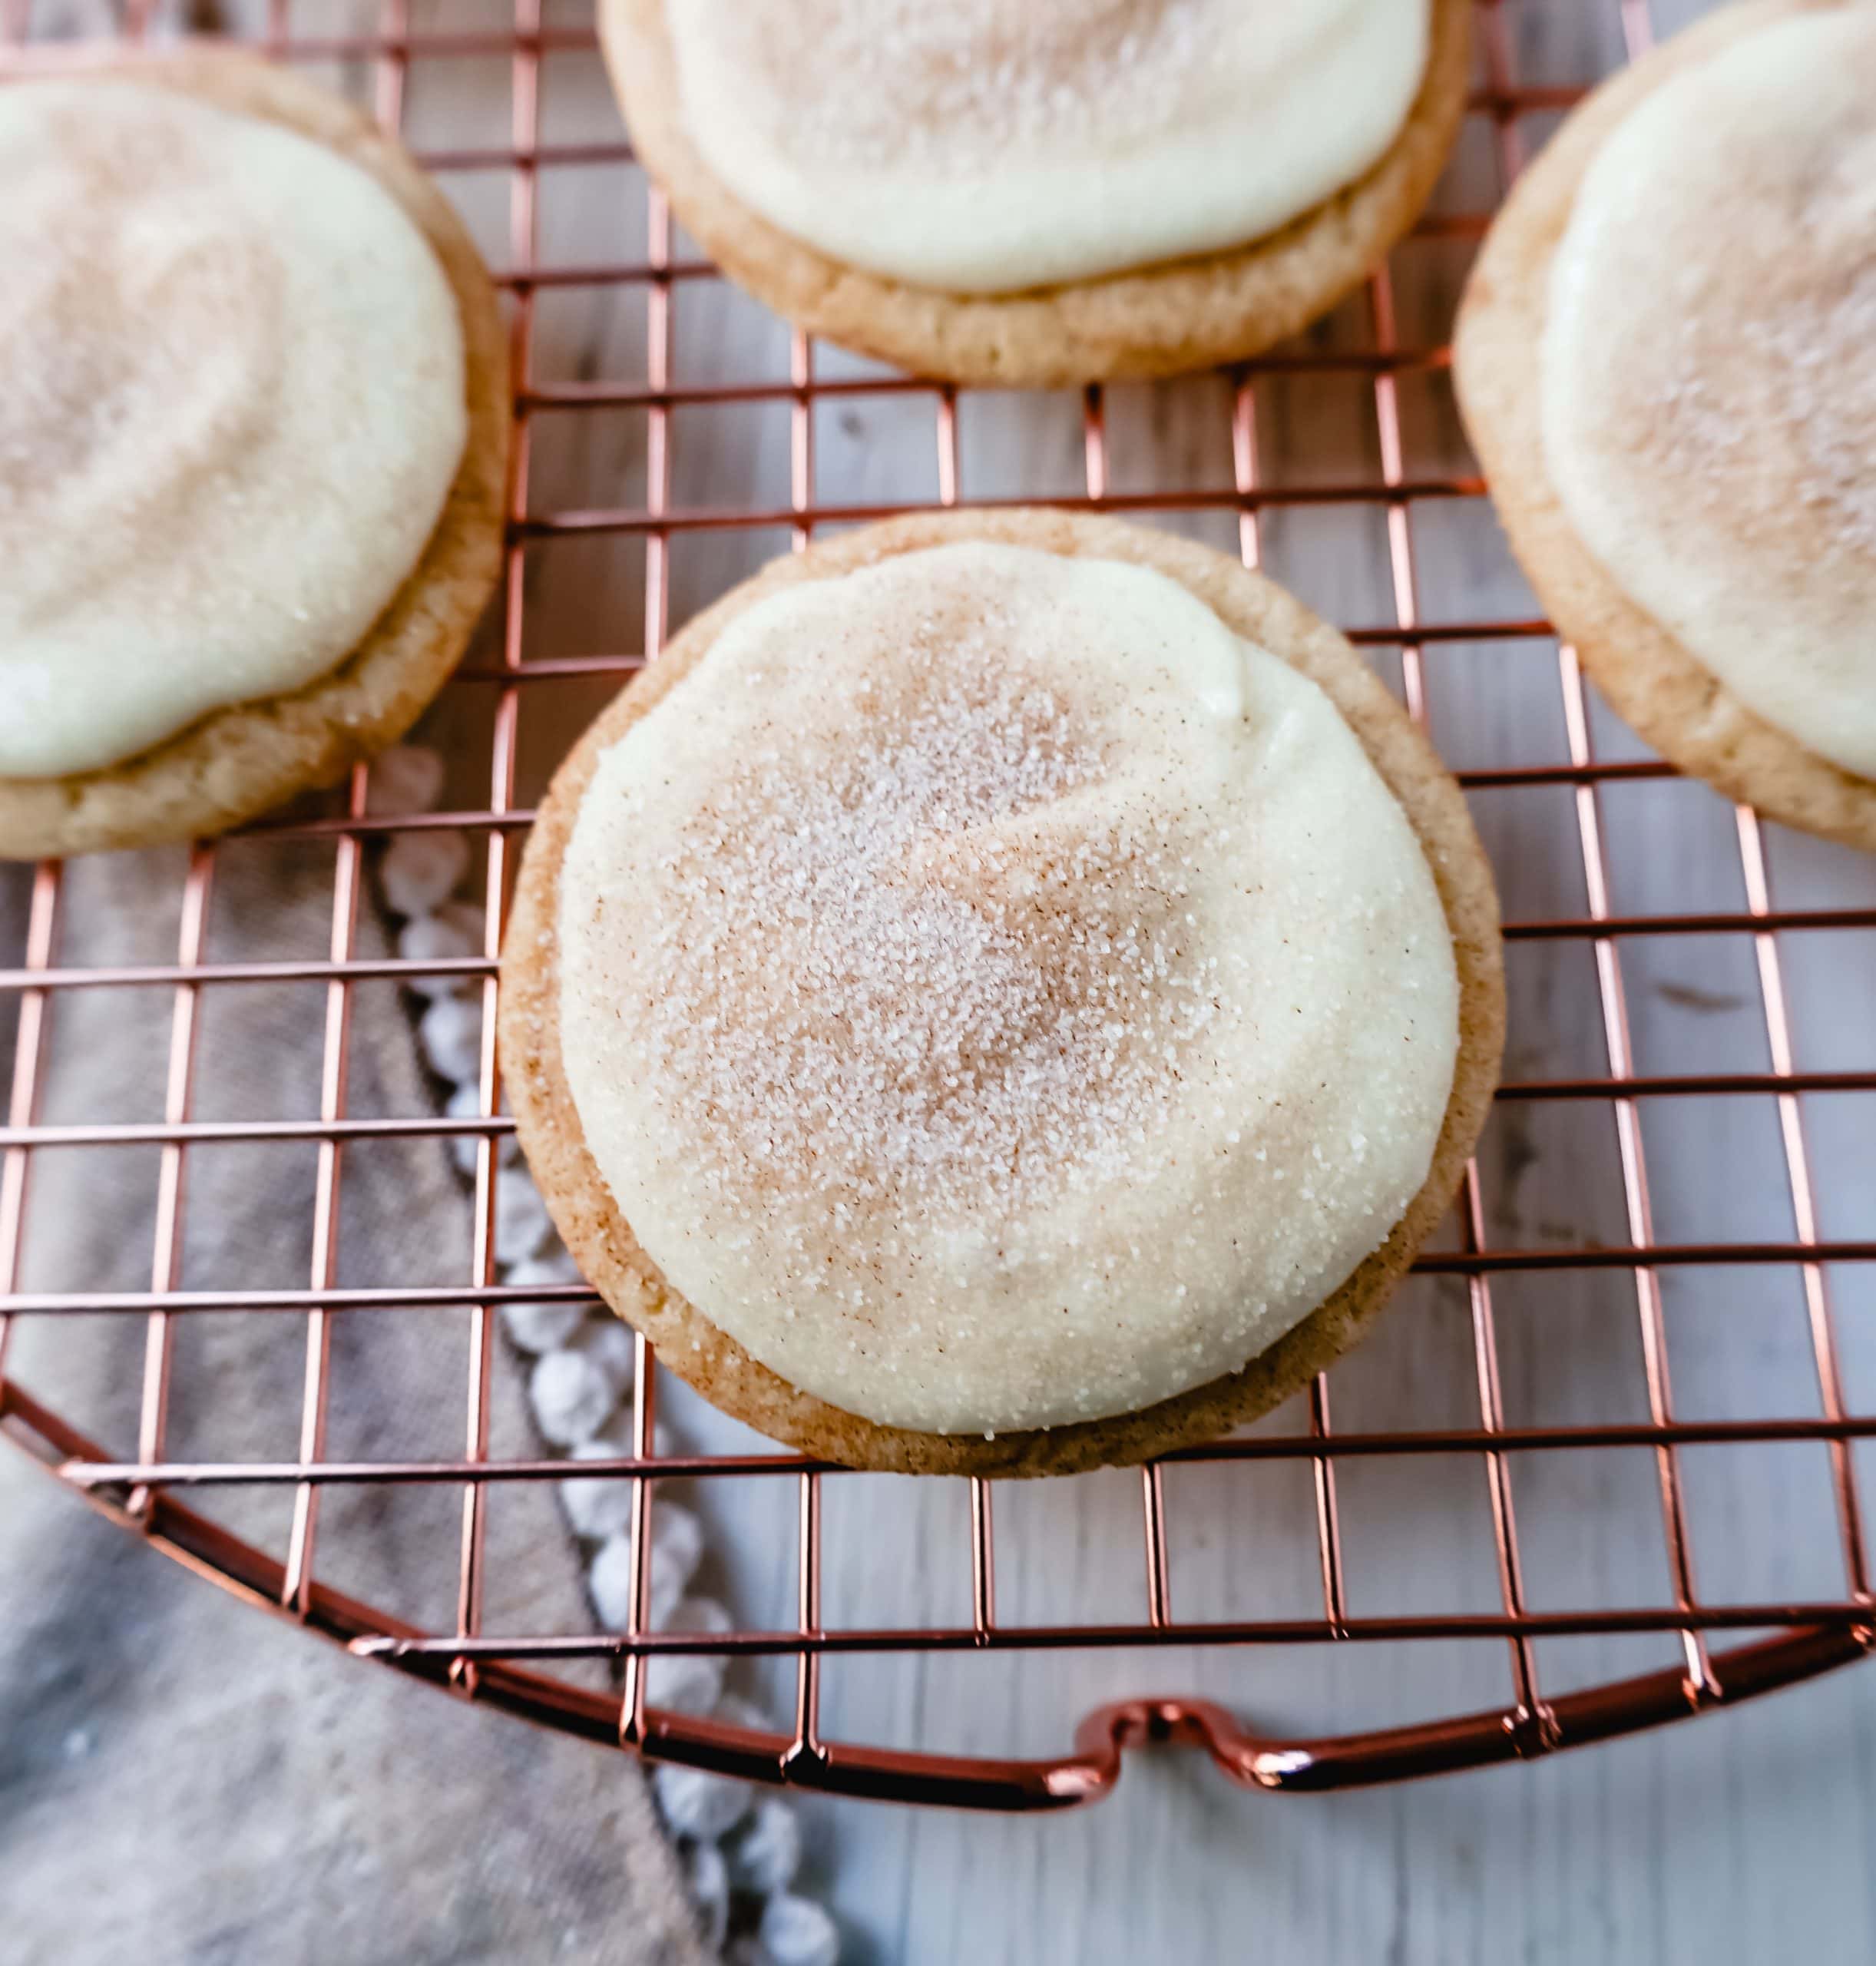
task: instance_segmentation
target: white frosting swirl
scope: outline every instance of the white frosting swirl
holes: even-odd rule
[[[1553,260],[1541,363],[1542,430],[1547,465],[1571,525],[1609,575],[1751,709],[1844,770],[1876,778],[1876,7],[1863,4],[1798,14],[1759,29],[1666,81],[1623,119],[1589,165]]]
[[[663,0],[687,130],[704,161],[745,205],[842,263],[943,290],[993,293],[1073,280],[1239,245],[1272,233],[1362,176],[1403,127],[1426,68],[1431,0]]]
[[[416,226],[369,174],[329,148],[276,125],[154,85],[101,80],[21,83],[0,96],[0,776],[45,778],[108,766],[134,756],[217,708],[290,691],[328,672],[356,647],[417,562],[442,511],[467,439],[462,325],[446,276]]]
[[[586,1144],[634,1233],[673,1286],[756,1357],[796,1385],[878,1422],[943,1431],[1047,1426],[1139,1408],[1240,1366],[1297,1323],[1384,1240],[1425,1179],[1451,1087],[1457,1044],[1456,966],[1442,905],[1413,831],[1352,732],[1317,687],[1155,571],[1000,545],[958,543],[785,589],[753,605],[597,763],[565,851],[560,885],[561,1045]]]

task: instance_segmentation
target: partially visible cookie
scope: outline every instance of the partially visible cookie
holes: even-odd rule
[[[3,217],[9,273],[0,305],[0,677],[12,702],[0,746],[0,856],[23,859],[210,835],[336,778],[407,730],[458,660],[499,575],[509,409],[506,346],[497,299],[475,247],[448,204],[393,140],[326,91],[244,54],[205,47],[65,68],[0,93],[0,151],[22,155]]]
[[[1210,550],[1104,518],[1025,511],[915,516],[865,529],[777,563],[696,619],[594,725],[558,773],[528,841],[502,957],[500,1055],[524,1150],[558,1227],[587,1276],[682,1378],[763,1433],[845,1464],[904,1471],[1041,1475],[1131,1461],[1217,1435],[1280,1402],[1362,1335],[1446,1206],[1490,1106],[1503,1038],[1503,985],[1495,892],[1461,796],[1423,739],[1345,640],[1268,581]],[[1130,635],[1153,659],[1096,670],[1097,650]],[[708,1316],[647,1250],[647,1239],[712,1306]],[[677,722],[644,722],[695,678]],[[1084,650],[1084,664],[1044,660],[1054,645]],[[913,595],[909,641],[889,628]]]
[[[1876,10],[1835,0],[1752,0],[1722,9],[1610,81],[1575,112],[1514,187],[1474,268],[1455,336],[1459,403],[1514,549],[1551,617],[1617,711],[1671,762],[1778,820],[1876,850],[1876,210],[1867,193],[1876,167]]]
[[[1045,386],[1169,373],[1248,357],[1309,324],[1359,284],[1418,216],[1444,163],[1464,107],[1472,0],[1305,0],[1252,15],[1223,0],[1193,8],[1136,0],[1119,8],[1044,0],[1014,11],[993,0],[948,7],[681,0],[687,44],[677,45],[671,0],[601,0],[601,42],[637,148],[683,223],[732,278],[799,327],[918,372],[965,383]],[[1146,131],[1169,143],[1163,181],[1127,174]],[[1249,65],[1240,84],[1209,38],[1229,35]],[[916,200],[900,194],[926,137],[931,155]],[[703,78],[712,85],[710,131],[692,127]],[[1117,237],[1105,264],[1096,220],[1106,214]],[[1183,88],[1191,112],[1156,127]],[[745,192],[733,190],[710,155],[739,173]]]

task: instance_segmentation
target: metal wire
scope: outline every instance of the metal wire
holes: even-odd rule
[[[1735,815],[1743,909],[1625,915],[1613,905],[1608,790],[1673,776],[1663,763],[1596,757],[1584,680],[1567,647],[1555,654],[1567,758],[1461,770],[1468,791],[1567,789],[1586,902],[1582,914],[1511,921],[1506,935],[1547,960],[1587,948],[1605,1061],[1600,1072],[1507,1082],[1500,1107],[1583,1100],[1607,1106],[1626,1237],[1620,1245],[1492,1247],[1476,1164],[1465,1171],[1455,1244],[1422,1256],[1419,1272],[1464,1279],[1477,1424],[1389,1431],[1338,1425],[1328,1378],[1310,1388],[1305,1425],[1188,1448],[1140,1471],[1144,1621],[1014,1623],[998,1619],[997,1508],[988,1483],[968,1483],[969,1620],[913,1630],[826,1622],[825,1481],[845,1471],[786,1452],[657,1454],[657,1362],[640,1339],[629,1451],[581,1465],[633,1483],[634,1588],[623,1632],[485,1635],[489,1490],[564,1478],[565,1463],[490,1455],[493,1309],[509,1300],[582,1299],[584,1287],[497,1283],[493,1229],[498,1152],[508,1134],[494,1046],[496,959],[514,856],[533,816],[515,797],[522,716],[544,689],[631,674],[659,657],[669,629],[673,541],[700,533],[783,528],[798,551],[822,527],[915,508],[816,498],[815,405],[895,396],[931,402],[938,504],[964,505],[959,392],[900,376],[819,376],[813,343],[793,334],[786,381],[696,384],[673,378],[676,293],[716,271],[678,255],[662,194],[647,191],[644,257],[595,265],[541,263],[541,174],[632,158],[624,141],[542,142],[541,65],[548,54],[593,52],[590,31],[545,27],[540,0],[516,0],[510,33],[412,34],[407,0],[385,0],[373,34],[296,37],[288,0],[270,0],[260,47],[283,61],[366,61],[379,120],[399,130],[413,62],[502,55],[511,68],[506,141],[418,153],[435,173],[506,172],[514,427],[498,654],[465,664],[454,687],[483,697],[491,736],[486,806],[406,817],[370,815],[362,767],[329,814],[261,822],[253,836],[333,841],[336,853],[327,955],[319,961],[210,959],[204,952],[218,849],[196,848],[184,877],[174,962],[61,965],[60,868],[38,869],[20,959],[0,979],[17,1008],[9,1100],[0,1135],[0,1429],[106,1514],[228,1588],[420,1679],[586,1737],[696,1765],[836,1792],[1004,1808],[1064,1806],[1107,1793],[1129,1744],[1156,1739],[1201,1746],[1236,1779],[1270,1789],[1336,1786],[1542,1753],[1752,1696],[1860,1657],[1876,1640],[1854,1448],[1876,1428],[1847,1398],[1826,1269],[1876,1260],[1876,1229],[1831,1240],[1820,1233],[1803,1094],[1876,1092],[1876,1068],[1801,1070],[1782,958],[1786,935],[1876,928],[1876,906],[1778,907],[1756,816]],[[822,1660],[849,1654],[1405,1643],[1438,1637],[1504,1646],[1511,1693],[1504,1706],[1322,1740],[1266,1740],[1205,1702],[1127,1700],[1086,1716],[1070,1749],[1048,1760],[979,1760],[827,1739],[822,1731]],[[1081,401],[1081,490],[1051,501],[1083,510],[1232,514],[1242,559],[1259,564],[1267,515],[1312,506],[1365,506],[1385,525],[1390,618],[1350,628],[1358,644],[1398,653],[1407,708],[1425,722],[1429,647],[1493,642],[1511,660],[1544,660],[1550,631],[1534,617],[1428,618],[1421,606],[1414,516],[1429,503],[1481,498],[1477,475],[1410,472],[1400,396],[1403,379],[1439,376],[1450,351],[1402,339],[1387,269],[1369,283],[1370,346],[1355,350],[1285,350],[1245,365],[1229,378],[1229,484],[1120,492],[1113,482],[1106,392],[1090,387]],[[1844,1586],[1835,1596],[1716,1604],[1701,1597],[1681,1460],[1689,1448],[1804,1442],[1828,1454]],[[1350,1608],[1343,1469],[1444,1455],[1477,1458],[1491,1521],[1497,1610],[1375,1617]],[[1172,1469],[1269,1461],[1309,1469],[1321,1606],[1311,1616],[1182,1618],[1170,1564]],[[677,1478],[795,1484],[796,1607],[792,1626],[703,1634],[650,1630],[650,1554],[659,1483]],[[1670,1601],[1533,1610],[1513,1484],[1518,1456],[1627,1451],[1653,1457]],[[1798,1278],[1820,1410],[1816,1417],[1688,1420],[1676,1410],[1659,1279],[1683,1266],[1739,1266]],[[1497,1279],[1568,1270],[1602,1272],[1633,1306],[1647,1418],[1548,1426],[1507,1425],[1499,1357]],[[339,1312],[419,1316],[471,1305],[462,1452],[452,1458],[327,1458],[331,1320]],[[1773,1101],[1794,1233],[1785,1240],[1663,1243],[1653,1231],[1643,1104],[1724,1094]],[[337,1287],[346,1152],[359,1142],[422,1137],[473,1142],[475,1216],[470,1276],[464,1286]],[[189,1155],[203,1144],[304,1142],[317,1152],[307,1287],[245,1291],[180,1288]],[[306,1320],[295,1455],[270,1462],[173,1459],[167,1441],[177,1319],[208,1312]],[[69,1294],[19,1288],[31,1170],[39,1153],[136,1144],[160,1150],[148,1289]],[[1731,933],[1751,940],[1770,1069],[1661,1074],[1636,1070],[1623,954],[1639,938]],[[346,1114],[347,1054],[360,983],[458,977],[481,994],[478,1116],[359,1117]],[[324,1582],[319,1502],[329,1487],[450,1485],[462,1494],[454,1617],[446,1630],[418,1630]],[[285,980],[324,985],[318,1117],[197,1120],[192,1100],[204,991]],[[171,993],[162,1117],[49,1124],[41,1117],[55,1003],[68,991],[131,986]],[[422,962],[356,953],[366,850],[390,834],[429,827],[465,830],[482,851],[487,936],[481,955]],[[9,1339],[24,1317],[141,1317],[146,1337],[134,1458],[115,1461],[6,1371]],[[643,651],[526,658],[529,554],[545,541],[604,535],[644,541]],[[1350,377],[1367,387],[1378,470],[1335,483],[1272,484],[1259,467],[1259,389],[1299,375]],[[786,505],[685,505],[673,498],[673,419],[686,408],[789,405]],[[643,501],[586,508],[530,510],[537,421],[623,409],[646,419]],[[532,375],[538,296],[554,289],[643,287],[644,379],[545,381]],[[794,1713],[786,1730],[766,1734],[661,1711],[647,1700],[647,1661],[697,1651],[795,1660]],[[1577,90],[1519,84],[1504,0],[1479,0],[1484,81],[1470,108],[1489,125],[1506,182],[1522,163],[1522,120],[1570,105]],[[1538,1642],[1564,1635],[1654,1632],[1679,1642],[1677,1669],[1558,1695],[1540,1685]],[[291,1493],[291,1527],[279,1561],[186,1506],[185,1496],[233,1487]],[[591,1657],[619,1662],[620,1690],[597,1693],[550,1669]],[[1474,239],[1489,212],[1426,218],[1420,239]],[[1612,0],[1632,55],[1649,43],[1646,0]],[[0,48],[26,41],[30,6],[0,0]],[[1716,1634],[1772,1633],[1722,1648]]]

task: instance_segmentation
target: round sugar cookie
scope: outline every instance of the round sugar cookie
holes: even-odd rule
[[[156,57],[78,61],[15,83],[0,105],[0,142],[31,145],[40,161],[6,220],[20,230],[8,302],[0,301],[0,534],[9,542],[0,607],[9,624],[0,680],[14,697],[0,753],[0,856],[22,859],[209,836],[342,774],[406,730],[457,662],[499,576],[509,413],[506,342],[494,289],[461,220],[400,147],[346,103],[285,71],[230,49],[189,47]],[[382,434],[402,415],[410,423],[409,447]]]
[[[1456,384],[1461,409],[1512,546],[1547,611],[1620,714],[1673,763],[1775,819],[1876,850],[1876,485],[1868,463],[1875,439],[1876,207],[1868,196],[1876,135],[1876,10],[1835,0],[1752,0],[1721,9],[1610,81],[1574,112],[1514,187],[1473,271],[1455,335]]]
[[[1504,995],[1495,889],[1461,795],[1419,733],[1343,639],[1267,580],[1210,550],[1105,518],[1022,511],[914,516],[865,529],[778,562],[693,621],[588,731],[559,771],[529,836],[502,957],[499,1047],[521,1140],[557,1225],[586,1275],[681,1378],[763,1433],[846,1465],[899,1471],[1028,1476],[1133,1461],[1219,1434],[1278,1404],[1359,1337],[1448,1204],[1489,1107],[1502,1048]]]
[[[1249,357],[1315,320],[1360,283],[1418,217],[1443,167],[1464,109],[1472,0],[1315,0],[1307,36],[1292,15],[1223,14],[1253,51],[1279,29],[1295,39],[1320,100],[1263,75],[1259,107],[1235,118],[1227,81],[1177,45],[1176,12],[1153,0],[1114,6],[1051,4],[1016,18],[1039,45],[1010,52],[1014,17],[993,7],[852,9],[840,0],[826,20],[791,8],[746,22],[702,12],[718,71],[743,48],[773,54],[780,98],[802,111],[849,84],[863,113],[859,131],[806,127],[816,142],[791,159],[747,147],[764,124],[733,94],[723,98],[714,138],[700,142],[691,129],[667,0],[602,0],[601,44],[635,146],[680,220],[730,276],[798,327],[916,372],[964,384],[1050,386],[1172,373]],[[1127,145],[1087,152],[1125,108],[1147,113],[1162,56],[1216,119],[1219,141],[1248,145],[1258,128],[1272,127],[1271,150],[1212,156],[1193,128],[1159,133],[1183,147],[1151,181],[1126,175]],[[978,149],[940,148],[930,174],[938,189],[963,173],[972,193],[912,208],[878,174],[894,157],[897,91],[905,92],[947,130],[981,124]],[[1002,117],[1025,142],[1060,136],[1061,157],[1035,174],[1062,223],[1025,223],[1012,194],[1018,151],[995,138]],[[1369,78],[1398,60],[1396,24],[1412,20],[1419,66],[1388,111]],[[1122,258],[1097,270],[1066,277],[1050,266],[1100,263],[1090,213],[1111,214]],[[810,172],[839,135],[853,159],[844,193]],[[830,227],[889,247],[858,260],[803,237],[804,225],[831,239]],[[1253,184],[1239,201],[1251,230],[1229,232],[1230,195],[1262,169],[1275,175],[1263,200]],[[730,142],[723,159],[771,210],[732,189],[706,153]],[[1388,121],[1358,145],[1337,120],[1360,112]],[[1098,91],[1135,78],[1140,103],[1106,104]],[[1082,65],[1056,88],[1034,71],[1052,59]],[[961,242],[995,230],[994,252],[981,263]],[[1324,49],[1359,33],[1389,41]],[[1169,222],[1166,209],[1183,194],[1194,208]],[[1346,178],[1333,174],[1336,156],[1355,160]]]

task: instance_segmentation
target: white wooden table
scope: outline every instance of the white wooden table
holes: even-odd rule
[[[1080,1815],[1021,1821],[810,1801],[816,1876],[846,1920],[852,1960],[903,1963],[1268,1958],[1314,1962],[1864,1961],[1876,1958],[1876,1672],[1862,1670],[1724,1716],[1545,1763],[1362,1794],[1296,1799],[1236,1792],[1195,1756],[1134,1756],[1113,1799]],[[1497,1643],[833,1660],[822,1695],[829,1736],[981,1754],[1064,1753],[1083,1711],[1127,1693],[1199,1692],[1279,1733],[1342,1730],[1489,1707],[1509,1697],[1506,1648]],[[630,505],[787,512],[797,487],[787,400],[672,411],[667,485],[656,479],[643,408],[538,416],[529,492],[536,513]],[[1350,1608],[1360,1613],[1497,1609],[1487,1494],[1476,1457],[1346,1462],[1339,1477]],[[1193,1619],[1318,1614],[1316,1520],[1307,1464],[1277,1461],[1168,1472],[1172,1604]],[[1842,1573],[1822,1447],[1689,1449],[1681,1456],[1697,1576],[1713,1601],[1837,1595]],[[1652,1456],[1643,1451],[1519,1456],[1513,1476],[1533,1606],[1661,1604],[1669,1590]],[[1529,1425],[1646,1418],[1633,1286],[1622,1273],[1559,1272],[1494,1285],[1507,1422]],[[1145,1615],[1138,1478],[1119,1473],[997,1492],[998,1617],[1008,1623],[1137,1620]],[[1665,1315],[1677,1410],[1686,1418],[1816,1414],[1818,1398],[1795,1270],[1705,1269],[1666,1275]],[[826,1623],[968,1623],[970,1570],[964,1487],[861,1477],[827,1483]],[[1656,1237],[1665,1242],[1790,1236],[1792,1208],[1773,1102],[1763,1098],[1657,1100],[1643,1114]],[[1487,1240],[1495,1247],[1628,1240],[1610,1106],[1538,1101],[1500,1107],[1480,1155]],[[1637,1070],[1662,1073],[1768,1069],[1765,1014],[1749,936],[1629,938],[1619,948]],[[1597,792],[1616,912],[1741,908],[1739,844],[1731,809],[1697,786],[1649,779]],[[1338,1428],[1475,1425],[1477,1402],[1466,1292],[1455,1279],[1421,1279],[1332,1385]],[[1497,639],[1430,644],[1425,669],[1432,733],[1455,766],[1553,763],[1567,755],[1554,646]],[[812,412],[812,502],[841,507],[935,499],[948,485],[931,394],[822,397]],[[1110,485],[1117,493],[1232,486],[1232,390],[1220,377],[1107,392]],[[1328,367],[1261,381],[1254,408],[1261,483],[1374,483],[1381,467],[1372,376]],[[528,656],[615,653],[643,645],[647,546],[634,535],[549,544],[530,564]],[[1397,621],[1383,510],[1354,503],[1273,508],[1255,530],[1266,569],[1345,626]],[[968,394],[958,407],[958,490],[965,499],[1087,490],[1082,400]],[[1588,942],[1513,948],[1510,1077],[1601,1076],[1610,1064]],[[1867,1069],[1876,1047],[1876,936],[1841,932],[1779,938],[1801,1066]],[[1478,793],[1474,804],[1513,919],[1583,915],[1588,896],[1572,790]],[[1483,501],[1455,498],[1411,508],[1416,605],[1429,622],[1520,617],[1535,611]],[[794,1621],[793,1494],[786,1483],[688,1495],[715,1526],[710,1582],[749,1626]],[[647,376],[644,286],[571,285],[538,292],[531,364],[536,383]],[[566,266],[644,257],[647,200],[634,166],[565,163],[539,174],[538,260]],[[675,285],[670,372],[686,384],[786,378],[787,330],[719,281]],[[404,79],[405,134],[420,147],[501,143],[512,104],[506,55],[417,61]],[[1505,0],[1519,79],[1581,84],[1623,58],[1617,0]],[[1868,1236],[1876,1173],[1872,1095],[1807,1098],[1803,1114],[1825,1233]],[[672,623],[789,543],[783,524],[680,534],[667,564]],[[1768,829],[1774,896],[1785,907],[1876,903],[1876,862]],[[616,141],[620,126],[595,55],[565,51],[543,61],[540,135],[548,144]],[[1422,239],[1396,256],[1395,293],[1403,344],[1441,340],[1473,242]],[[1398,386],[1408,476],[1470,469],[1444,373],[1417,369]],[[1537,1666],[1550,1692],[1673,1664],[1675,1642],[1659,1636],[1543,1641]],[[1876,1407],[1876,1280],[1847,1268],[1831,1278],[1851,1408]],[[524,728],[519,800],[528,800],[608,684],[555,691],[554,717]],[[1489,121],[1472,118],[1436,210],[1478,210],[1495,196],[1498,164]],[[494,167],[446,177],[497,264],[509,260],[509,174]],[[419,31],[508,27],[503,0],[419,0]],[[708,1448],[749,1438],[673,1387],[667,1407],[682,1437]],[[1354,301],[1303,345],[1328,352],[1371,346],[1368,303]],[[1235,510],[1153,515],[1231,551],[1245,545]],[[376,17],[338,0],[294,0],[295,31]],[[1611,716],[1591,705],[1599,756],[1646,755]],[[815,349],[817,379],[879,372],[832,348]],[[1698,0],[1656,0],[1659,31],[1704,10]],[[549,24],[582,25],[586,0],[548,0]],[[746,1682],[787,1712],[789,1671]],[[372,64],[330,70],[369,91]]]

